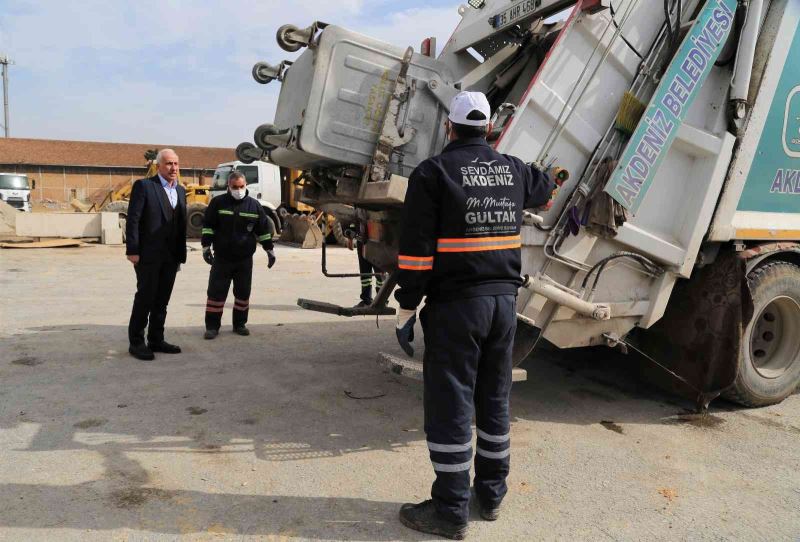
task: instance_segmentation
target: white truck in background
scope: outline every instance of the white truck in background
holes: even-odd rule
[[[0,173],[0,199],[4,201],[9,205],[14,208],[24,212],[31,212],[31,198],[32,182],[28,179],[27,175],[12,173]]]
[[[772,405],[794,392],[800,382],[800,59],[800,0],[471,0],[458,9],[462,20],[438,56],[434,40],[425,40],[419,54],[319,21],[304,29],[287,24],[278,29],[277,42],[286,51],[303,53],[277,64],[257,63],[252,70],[257,83],[282,83],[274,121],[257,127],[253,142],[241,143],[236,152],[241,161],[261,160],[304,171],[303,201],[319,209],[355,208],[364,223],[366,256],[376,268],[391,273],[371,307],[354,309],[306,299],[297,300],[303,308],[347,316],[394,313],[386,304],[396,281],[400,212],[410,171],[445,146],[443,124],[451,98],[461,89],[486,92],[494,112],[490,143],[497,149],[544,168],[568,172],[549,209],[528,215],[522,230],[523,286],[519,292],[515,363],[522,363],[542,336],[559,348],[599,345],[637,351],[675,374],[703,407],[720,394],[748,406]],[[549,24],[547,18],[571,8],[567,20]],[[481,211],[492,212],[490,197]]]

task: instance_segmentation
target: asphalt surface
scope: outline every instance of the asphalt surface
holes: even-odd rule
[[[405,529],[396,518],[401,503],[426,499],[433,478],[422,429],[422,385],[382,370],[375,362],[378,351],[403,355],[394,342],[391,318],[345,319],[303,311],[295,305],[299,296],[352,305],[358,300],[358,279],[325,279],[319,271],[319,252],[279,246],[277,267],[267,272],[265,255],[258,253],[251,305],[251,337],[238,337],[229,331],[231,299],[223,316],[224,330],[214,342],[201,339],[208,268],[195,250],[179,275],[167,320],[167,339],[182,346],[182,355],[159,355],[154,362],[140,362],[127,355],[126,327],[134,289],[134,276],[121,247],[90,247],[72,249],[0,250],[0,540],[426,540],[430,538]],[[721,401],[713,404],[708,418],[690,415],[691,403],[663,392],[635,378],[637,361],[602,350],[539,351],[526,362],[530,380],[514,385],[510,490],[499,522],[483,522],[474,510],[469,540],[800,540],[800,395],[774,407],[746,410]],[[331,271],[355,271],[355,254],[339,248],[329,254]]]

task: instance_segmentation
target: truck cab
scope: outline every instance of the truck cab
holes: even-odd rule
[[[241,172],[245,175],[249,195],[255,198],[264,206],[275,210],[281,204],[281,179],[280,170],[277,166],[260,161],[249,164],[237,161],[218,164],[213,176],[211,190],[212,198],[227,192],[227,178],[231,171],[236,170]]]
[[[24,212],[31,212],[31,183],[26,175],[13,173],[0,173],[0,198],[12,207]]]

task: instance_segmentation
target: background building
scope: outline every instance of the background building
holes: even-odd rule
[[[181,179],[186,182],[209,184],[214,168],[220,163],[235,160],[234,150],[225,148],[191,147],[170,145],[134,144],[14,138],[0,139],[0,172],[23,173],[36,183],[32,193],[31,202],[53,201],[66,204],[73,198],[90,201],[100,201],[112,190],[132,181],[143,177],[147,169],[144,154],[149,149],[173,148],[179,156],[181,165]]]

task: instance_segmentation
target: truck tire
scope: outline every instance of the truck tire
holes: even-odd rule
[[[195,239],[201,237],[203,221],[207,205],[202,203],[195,203],[187,205],[186,230],[187,238]]]
[[[779,403],[794,392],[800,382],[800,334],[797,329],[800,324],[800,266],[784,261],[771,261],[754,269],[747,277],[753,298],[754,316],[745,329],[738,361],[738,375],[733,385],[725,394],[726,398],[749,407],[757,407]]]
[[[274,238],[277,239],[280,235],[282,231],[284,226],[282,222],[279,217],[279,213],[267,206],[261,205],[266,214],[273,228]]]
[[[267,220],[270,226],[271,224],[273,235],[273,243],[277,242],[280,237],[281,232],[277,229],[275,221],[269,216],[268,215]]]
[[[126,241],[126,223],[128,208],[128,201],[119,200],[119,201],[108,202],[102,207],[101,212],[114,212],[118,213],[120,226],[122,230],[123,243]]]

